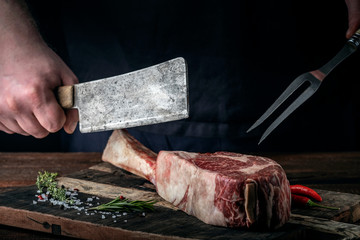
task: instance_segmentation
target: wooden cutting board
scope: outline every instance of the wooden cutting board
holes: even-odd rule
[[[340,211],[323,209],[293,209],[291,220],[283,227],[275,231],[258,232],[241,229],[233,229],[208,225],[178,210],[170,204],[164,201],[157,195],[153,185],[149,182],[130,173],[114,167],[107,163],[101,163],[88,169],[82,170],[58,179],[60,184],[70,188],[79,188],[79,198],[85,202],[89,197],[93,199],[93,204],[104,203],[120,195],[133,199],[142,200],[157,199],[156,211],[149,213],[129,213],[125,215],[121,212],[116,214],[92,213],[70,209],[64,210],[56,206],[52,206],[48,203],[41,203],[33,204],[37,190],[35,186],[24,187],[0,194],[0,224],[51,233],[57,235],[86,239],[290,239],[307,239],[316,237],[322,239],[360,239],[360,225],[354,224],[360,220],[360,195],[319,190],[324,200],[322,204],[340,207]]]

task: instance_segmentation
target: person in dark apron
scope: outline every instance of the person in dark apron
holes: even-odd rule
[[[104,1],[93,3],[86,1],[67,2],[61,1],[44,5],[28,0],[31,11],[38,19],[38,25],[44,37],[63,59],[81,82],[90,81],[144,68],[179,56],[184,57],[188,64],[190,115],[189,119],[128,129],[132,135],[155,152],[162,150],[182,150],[200,152],[228,151],[237,152],[292,151],[332,151],[359,150],[359,100],[356,96],[359,85],[354,67],[359,57],[355,54],[331,73],[316,94],[276,129],[261,145],[257,144],[265,128],[261,127],[249,133],[245,132],[282,92],[292,80],[302,73],[319,68],[338,52],[344,44],[348,21],[345,2],[339,1],[240,1],[137,1]],[[81,134],[77,128],[73,134],[58,133],[55,141],[63,151],[103,151],[111,132]],[[52,13],[44,16],[45,8],[52,8]]]

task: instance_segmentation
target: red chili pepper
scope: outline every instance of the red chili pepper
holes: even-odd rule
[[[302,207],[308,206],[311,207],[317,207],[329,209],[335,210],[339,210],[339,208],[326,206],[318,204],[314,202],[310,199],[308,197],[292,194],[291,195],[292,204],[293,206]]]
[[[126,198],[124,197],[122,195],[120,196],[119,197],[120,200],[124,200]]]
[[[36,196],[39,198],[37,199],[43,200],[43,197],[40,195]]]
[[[321,202],[322,200],[322,198],[317,192],[310,188],[302,185],[290,185],[291,192],[292,194],[303,195],[313,199],[314,200]]]

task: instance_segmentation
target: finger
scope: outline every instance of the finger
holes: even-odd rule
[[[346,33],[346,38],[350,39],[352,35],[356,33],[355,32],[359,29],[360,23],[360,14],[357,19],[350,19],[349,22],[349,27]]]
[[[2,131],[8,134],[13,134],[14,132],[9,129],[3,124],[0,122],[0,131]]]
[[[360,25],[360,1],[356,0],[345,0],[347,6],[348,12],[348,29],[346,33],[346,37],[349,38],[356,32]]]
[[[30,135],[34,136],[36,138],[42,138],[46,137],[49,133],[46,129],[42,127],[40,123],[38,121],[33,114],[29,114],[25,116],[24,116],[21,118],[17,120],[17,121],[19,125],[24,131]]]
[[[43,103],[33,110],[34,115],[41,126],[49,132],[53,133],[59,131],[63,126],[66,120],[66,118],[65,114],[63,110],[57,102],[55,96],[51,91],[49,96],[45,99],[49,99]]]
[[[68,109],[66,112],[66,121],[64,125],[64,129],[66,133],[71,134],[75,131],[78,121],[79,121],[78,112],[76,109]]]
[[[78,79],[74,73],[66,66],[64,67],[66,67],[66,71],[63,71],[61,75],[62,83],[64,85],[73,85],[79,83]]]
[[[25,136],[29,136],[30,135],[21,128],[16,120],[4,120],[4,119],[1,121],[5,128],[10,129],[8,130],[14,133],[17,133]]]
[[[78,122],[79,120],[78,111],[75,109],[70,109],[66,110],[66,121],[64,125],[64,129],[68,134],[72,134],[75,130]],[[66,68],[67,70],[62,72],[62,76],[61,77],[63,85],[73,85],[78,83],[79,82],[75,74],[66,66]]]

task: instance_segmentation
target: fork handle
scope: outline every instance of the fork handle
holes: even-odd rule
[[[319,69],[320,72],[323,73],[324,77],[323,78],[329,74],[335,67],[350,55],[357,50],[360,45],[360,29],[358,29],[352,37],[347,41],[345,45],[330,61],[320,68]]]
[[[347,43],[354,47],[356,50],[359,47],[360,43],[360,29],[358,29],[352,36],[348,41]]]

